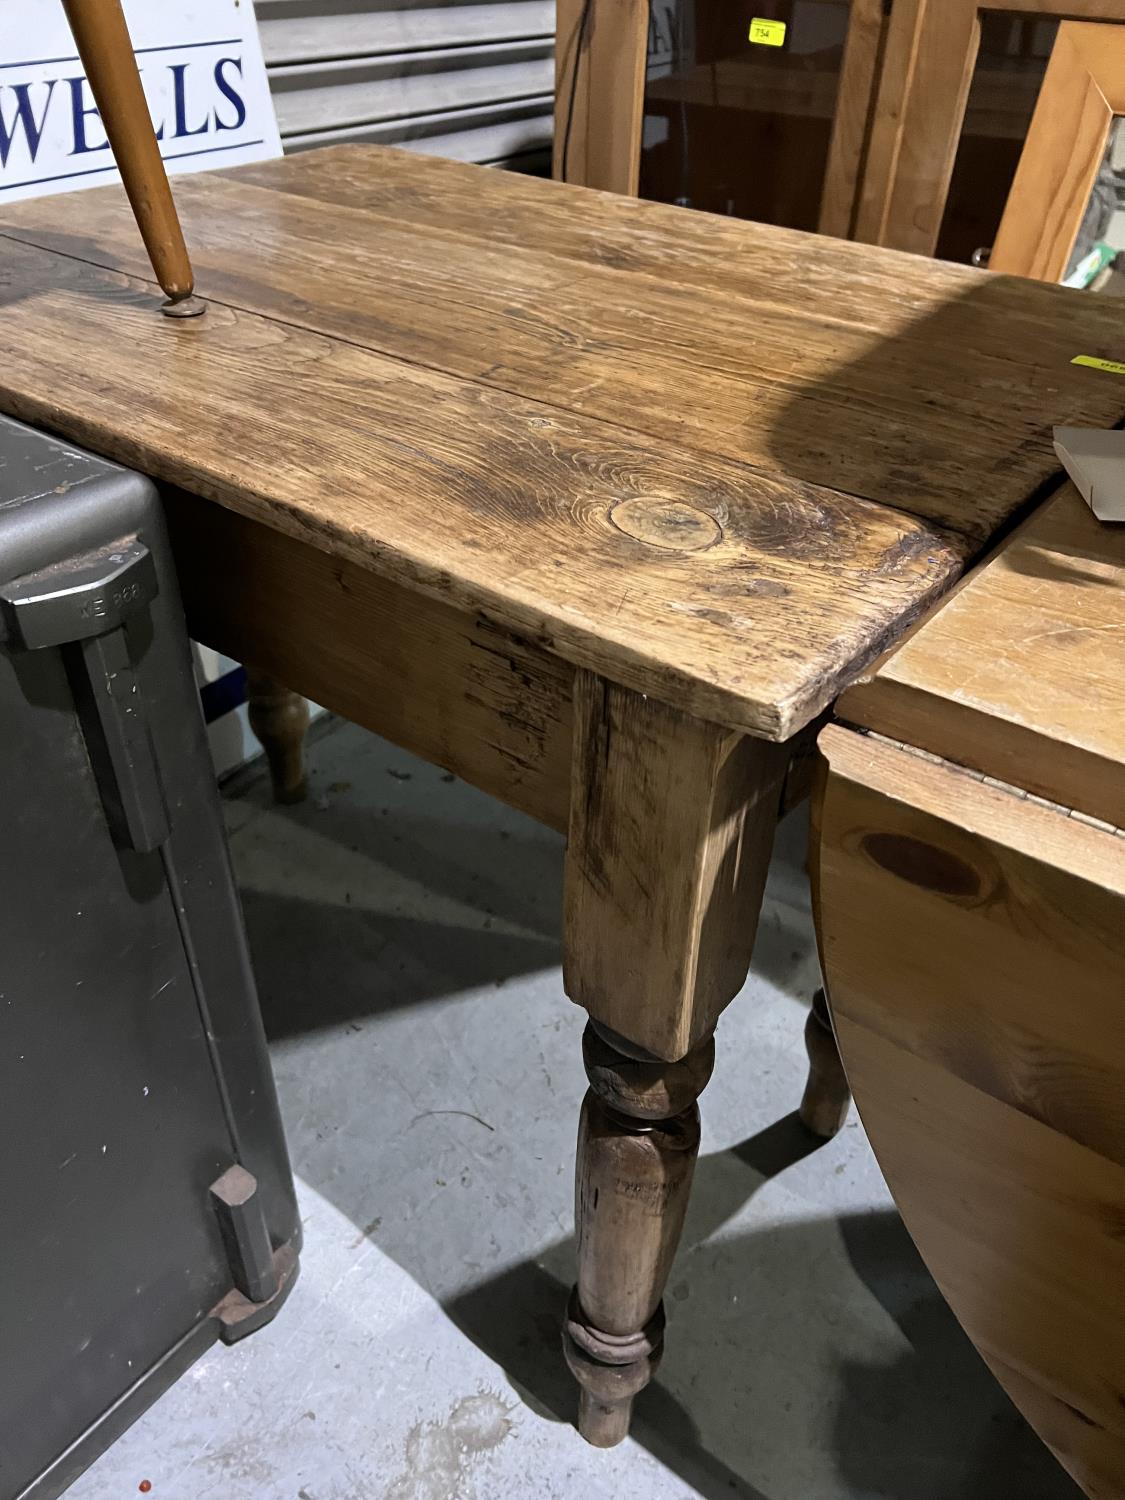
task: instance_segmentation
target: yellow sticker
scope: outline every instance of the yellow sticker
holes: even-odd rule
[[[1096,357],[1083,355],[1073,359],[1072,364],[1117,374],[1125,376],[1125,362],[1114,361]]]
[[[783,46],[787,35],[787,23],[783,21],[756,18],[751,21],[749,32],[749,41],[753,44],[776,47]]]

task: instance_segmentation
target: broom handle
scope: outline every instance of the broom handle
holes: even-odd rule
[[[154,272],[172,307],[192,296],[194,282],[192,268],[150,116],[120,0],[62,0],[84,68]]]

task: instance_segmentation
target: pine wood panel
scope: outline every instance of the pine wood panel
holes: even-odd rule
[[[186,179],[177,195],[204,290],[223,301],[642,434],[889,504],[962,532],[976,548],[1058,467],[1049,438],[1053,422],[1112,423],[1125,416],[1125,383],[1070,364],[1075,353],[1118,355],[1125,333],[1125,308],[1090,305],[1075,292],[1000,280],[965,268],[925,266],[828,240],[535,182],[514,191],[504,174],[374,148],[288,160],[268,166],[273,183],[317,184],[318,199],[233,183],[221,175]],[[12,206],[2,220],[23,238],[140,275],[145,269],[124,201],[112,191],[85,195],[80,230],[64,199]]]
[[[843,695],[837,709],[839,716],[1118,826],[1125,821],[1125,527],[1099,523],[1069,482],[1043,507],[919,629],[865,679]]]
[[[1066,21],[1060,27],[1018,169],[990,259],[990,270],[1058,282],[1066,273],[1103,159],[1114,117],[1125,112],[1125,27]]]
[[[572,667],[480,614],[470,615],[270,527],[191,496],[170,493],[165,502],[192,636],[239,660],[252,661],[282,682],[560,831],[567,829],[570,795]]]
[[[896,0],[891,16],[856,229],[859,240],[932,256],[936,247],[979,46],[981,11],[996,10],[1024,16],[1067,17],[1077,21],[1125,22],[1121,0]]]
[[[270,527],[193,496],[167,490],[164,498],[192,637],[285,683],[367,728],[563,833],[569,828],[573,667],[480,614],[469,615]],[[782,817],[811,794],[819,720],[785,746],[788,762],[781,804]]]
[[[1125,1029],[1120,1022],[1125,980],[1125,839],[878,739],[833,726],[820,737],[827,765],[819,812],[818,905],[821,945],[840,1049],[867,1131],[908,1227],[953,1309],[1012,1396],[1090,1495],[1108,1500],[1125,1496],[1125,1306],[1116,1291],[1125,1281],[1125,1087]]]
[[[835,111],[818,226],[821,233],[845,238],[852,234],[870,129],[887,24],[883,0],[852,0],[835,104]]]
[[[556,92],[554,118],[553,175],[559,180],[622,194],[636,195],[639,178],[649,22],[649,0],[558,0],[556,28]]]
[[[788,759],[784,749],[700,721],[582,671],[575,680],[573,784],[564,899],[566,991],[596,1021],[660,1058],[676,1062],[711,1034],[720,1013],[746,980]]]
[[[631,437],[627,432],[448,377],[292,326],[212,303],[205,318],[177,324],[155,317],[147,284],[9,241],[1,265],[0,406],[152,474],[471,613],[478,610],[548,651],[706,718],[785,740],[831,701],[842,684],[950,583],[964,549],[913,520],[876,506]]]
[[[550,188],[519,173],[491,173],[487,184],[465,176],[463,163],[354,144],[226,170],[221,178],[300,195],[322,203],[360,209],[424,228],[468,233],[496,247],[517,247],[760,302],[798,312],[809,304],[809,287],[796,276],[802,265],[813,288],[828,278],[842,319],[861,322],[893,315],[864,271],[877,267],[881,284],[918,311],[932,299],[965,284],[965,268],[941,264],[920,267],[893,252],[846,243],[830,244],[801,232],[557,183]],[[485,189],[494,212],[482,218],[478,196]],[[46,227],[42,218],[27,216],[18,222]]]

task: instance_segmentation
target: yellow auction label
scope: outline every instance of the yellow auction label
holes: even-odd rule
[[[1125,375],[1125,362],[1116,361],[1090,356],[1081,355],[1072,360],[1073,365],[1081,366],[1121,375]]]
[[[787,35],[787,23],[783,21],[755,18],[750,22],[749,41],[753,44],[776,47],[783,46]]]

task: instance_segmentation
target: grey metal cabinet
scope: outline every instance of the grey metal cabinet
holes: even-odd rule
[[[272,1317],[297,1275],[299,1219],[159,500],[146,479],[0,417],[0,1172],[0,1499],[54,1496],[216,1337],[236,1338]]]

